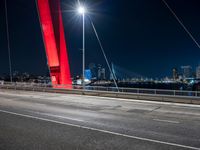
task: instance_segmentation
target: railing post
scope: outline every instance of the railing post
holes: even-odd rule
[[[174,96],[176,96],[176,91],[174,89]]]

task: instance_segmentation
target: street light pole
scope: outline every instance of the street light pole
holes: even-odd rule
[[[9,66],[10,80],[11,84],[13,82],[12,71],[12,66],[11,57],[10,42],[9,31],[8,27],[9,29],[8,24],[8,13],[7,4],[7,0],[5,0],[5,9],[6,21],[6,25],[7,39],[8,52]]]
[[[82,69],[83,73],[82,71],[83,77],[82,82],[83,88],[84,91],[85,87],[85,14],[83,13],[82,15],[83,19],[82,17],[83,21],[83,44],[82,42],[83,46],[83,67],[82,65],[83,69],[82,67],[83,71]]]
[[[83,91],[85,88],[85,14],[87,11],[85,7],[80,5],[80,3],[78,8],[78,10],[77,8],[78,13],[82,15],[83,23],[83,40],[82,38],[83,42],[82,40],[83,44],[82,42],[83,50],[82,48],[83,53],[82,60],[83,58],[82,66],[83,64],[82,69],[82,81]]]
[[[82,20],[83,18],[82,22],[83,20],[83,37],[82,41],[83,39],[82,43],[83,49],[82,48],[83,53],[82,60],[83,58],[82,66],[83,64],[82,69],[82,81],[83,91],[85,88],[85,14],[86,10],[85,7],[80,5],[78,9],[78,13],[82,15]]]

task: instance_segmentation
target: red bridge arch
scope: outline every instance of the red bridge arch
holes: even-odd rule
[[[72,83],[71,78],[69,63],[69,61],[67,51],[66,42],[65,38],[64,31],[62,16],[60,2],[60,0],[37,0],[38,9],[43,36],[45,47],[48,62],[49,70],[50,68],[50,73],[52,84],[54,88],[58,87],[71,88]],[[68,86],[63,86],[63,85],[67,85]]]

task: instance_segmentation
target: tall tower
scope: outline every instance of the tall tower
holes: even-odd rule
[[[49,70],[50,68],[50,73],[52,84],[54,88],[58,87],[60,88],[64,86],[62,85],[68,85],[63,87],[66,88],[71,88],[72,83],[71,79],[69,63],[66,45],[64,31],[62,16],[60,2],[60,0],[37,0],[38,14],[39,12],[40,22],[42,30],[46,53],[48,62]]]
[[[183,66],[181,67],[183,71],[183,76],[184,80],[186,78],[191,78],[192,76],[192,67],[190,66]]]
[[[178,79],[178,73],[177,68],[173,68],[172,72],[173,74],[173,80],[176,81],[174,80]]]
[[[200,64],[196,69],[196,78],[199,79],[200,79]]]

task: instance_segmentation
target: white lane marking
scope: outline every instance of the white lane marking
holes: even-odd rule
[[[37,117],[29,115],[22,114],[8,111],[2,110],[0,110],[0,112],[9,114],[18,116],[25,117],[33,119],[40,120],[53,123],[69,126],[76,127],[89,130],[100,132],[108,134],[111,134],[116,136],[120,136],[133,139],[145,141],[150,142],[161,144],[172,146],[183,148],[185,148],[193,150],[200,150],[200,148],[189,146],[173,143],[167,142],[156,140],[145,138],[134,136],[129,135],[115,132],[105,130],[101,129],[92,128],[90,127],[84,126],[68,123],[63,122],[59,121],[57,121],[49,119]]]
[[[155,121],[162,122],[170,123],[179,124],[181,122],[169,120],[156,119],[152,119]]]
[[[50,114],[46,113],[37,113],[39,114],[48,116],[53,117],[64,119],[75,121],[82,122],[84,122],[84,120],[72,118],[71,117],[67,117],[63,116]]]

